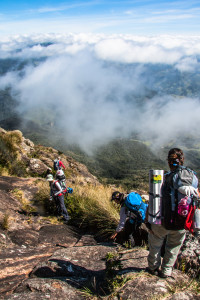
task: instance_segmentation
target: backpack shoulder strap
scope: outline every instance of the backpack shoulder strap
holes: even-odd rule
[[[56,183],[59,183],[58,179],[57,181],[56,179],[53,183],[54,186],[56,186]]]

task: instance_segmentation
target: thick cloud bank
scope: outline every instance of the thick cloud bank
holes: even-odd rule
[[[18,36],[6,39],[0,43],[0,58],[2,62],[12,62],[7,69],[1,72],[0,89],[11,87],[20,104],[19,110],[30,118],[39,118],[41,123],[49,121],[55,122],[68,142],[79,144],[85,150],[90,152],[94,146],[102,144],[116,137],[128,137],[135,131],[142,137],[151,140],[152,136],[155,143],[164,143],[183,134],[197,134],[200,123],[200,80],[200,36],[186,38],[169,36],[151,37],[128,36],[76,35]]]

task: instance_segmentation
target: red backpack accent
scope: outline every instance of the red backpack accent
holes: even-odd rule
[[[196,206],[191,205],[189,211],[189,212],[186,219],[184,226],[185,230],[189,230],[192,233],[194,233],[194,215],[196,207]]]

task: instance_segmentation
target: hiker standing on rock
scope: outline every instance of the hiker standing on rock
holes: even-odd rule
[[[194,172],[190,169],[183,166],[184,160],[184,155],[182,150],[178,148],[172,148],[168,154],[168,164],[171,171],[165,175],[163,184],[161,188],[161,201],[162,213],[161,224],[150,224],[149,239],[149,244],[148,267],[146,271],[153,275],[157,275],[164,279],[171,276],[173,267],[177,258],[180,249],[184,241],[186,233],[184,227],[185,222],[188,212],[188,208],[192,198],[191,194],[197,194],[198,180]],[[165,241],[165,249],[163,259],[161,264],[161,249]],[[185,206],[184,211],[181,206],[184,204]],[[161,270],[159,269],[161,265]]]
[[[112,234],[110,238],[115,241],[115,239],[121,243],[127,241],[131,247],[138,245],[138,246],[142,244],[142,240],[140,226],[144,221],[147,205],[143,201],[141,197],[138,193],[123,194],[118,191],[114,191],[112,195],[111,201],[113,201],[121,206],[120,211],[120,219],[118,225],[114,234]]]
[[[74,191],[70,188],[66,188],[66,186],[63,187],[61,182],[65,179],[64,171],[60,170],[56,172],[56,180],[54,180],[52,174],[48,175],[47,181],[51,182],[50,183],[50,197],[52,197],[55,201],[57,209],[58,214],[62,216],[66,224],[70,220],[70,216],[68,214],[67,210],[65,206],[64,199],[64,194],[65,196],[68,192],[72,193]]]

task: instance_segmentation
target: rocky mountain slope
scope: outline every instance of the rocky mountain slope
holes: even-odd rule
[[[62,224],[58,219],[54,224],[44,212],[37,201],[35,201],[38,190],[38,183],[45,183],[44,173],[47,167],[52,167],[52,160],[59,154],[67,168],[68,180],[74,188],[78,176],[80,180],[79,184],[85,186],[89,185],[100,186],[98,180],[89,172],[85,166],[51,148],[36,146],[30,141],[21,136],[20,142],[16,144],[18,163],[22,161],[26,167],[26,177],[0,175],[0,299],[125,299],[200,299],[199,286],[192,278],[179,270],[174,270],[173,277],[166,280],[150,275],[146,271],[148,250],[144,247],[136,247],[132,249],[123,248],[117,244],[106,241],[98,242],[88,230],[80,230],[75,226]],[[187,248],[192,251],[197,250],[199,242],[197,238],[193,244],[191,239],[187,239]],[[18,195],[21,190],[28,203],[25,210],[24,203]],[[197,268],[195,261],[199,256],[194,257],[192,268]],[[2,130],[2,135],[8,135],[6,131]],[[180,256],[179,263],[184,258]],[[188,252],[184,254],[188,256]]]
[[[67,175],[70,181],[77,177],[82,180],[82,184],[91,183],[95,184],[99,184],[99,183],[95,176],[92,175],[84,164],[79,163],[72,158],[63,154],[63,153],[51,147],[44,147],[41,145],[35,145],[31,140],[27,139],[23,136],[21,131],[17,130],[11,131],[7,131],[0,127],[1,153],[1,160],[0,165],[2,169],[5,167],[5,172],[17,174],[21,175],[21,173],[26,176],[43,177],[48,168],[53,168],[53,160],[59,157],[62,161],[66,168],[66,172],[70,174]],[[5,165],[2,164],[2,161],[5,161]]]
[[[7,231],[0,228],[0,299],[118,299],[167,299],[200,299],[196,289],[191,290],[188,285],[193,280],[179,270],[174,270],[174,277],[166,280],[150,275],[144,271],[147,264],[148,251],[144,248],[122,249],[118,245],[110,243],[97,243],[93,236],[79,232],[75,227],[61,224],[51,224],[48,220],[39,214],[31,215],[23,215],[19,201],[10,192],[17,187],[22,188],[31,199],[36,191],[35,178],[21,178],[1,176],[0,181],[1,196],[0,201],[1,220],[6,211],[10,218],[10,225]],[[109,260],[105,257],[111,257],[111,267],[113,259],[113,271],[109,266]],[[118,263],[119,268],[115,268]]]

